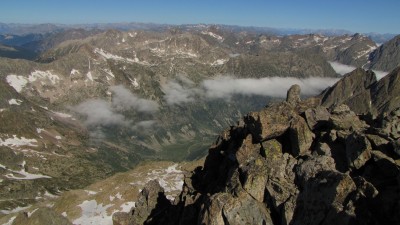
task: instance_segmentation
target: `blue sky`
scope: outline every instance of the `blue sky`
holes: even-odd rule
[[[336,29],[344,29],[359,32],[400,33],[400,0],[273,0],[242,0],[232,1],[224,0],[220,1],[202,0],[102,0],[11,0],[7,1],[3,0],[0,4],[0,22],[7,23],[60,23],[69,24],[84,23],[133,22],[145,22],[175,24],[202,23],[213,24],[224,24],[284,28]]]

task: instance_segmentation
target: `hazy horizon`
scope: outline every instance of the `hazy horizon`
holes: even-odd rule
[[[187,24],[217,24],[262,27],[285,29],[336,30],[344,30],[356,33],[367,33],[396,34],[400,33],[400,27],[396,24],[400,19],[396,9],[400,8],[400,1],[390,0],[379,1],[373,0],[355,0],[350,2],[342,0],[331,2],[313,0],[303,1],[289,1],[269,2],[258,0],[247,2],[234,2],[225,0],[216,2],[208,0],[195,2],[189,1],[184,2],[175,0],[165,2],[160,0],[150,1],[133,1],[123,0],[119,1],[101,0],[94,2],[73,0],[64,2],[47,0],[35,1],[21,0],[3,2],[0,11],[0,23],[32,24],[42,24],[46,23],[72,25],[77,24],[116,23],[147,23],[176,25]]]

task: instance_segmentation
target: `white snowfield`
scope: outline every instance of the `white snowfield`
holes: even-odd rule
[[[160,169],[154,170],[148,173],[145,177],[146,177],[144,181],[141,181],[130,183],[132,185],[143,186],[149,181],[157,179],[160,185],[163,187],[165,192],[168,193],[182,190],[183,182],[184,174],[183,176],[183,171],[177,169],[178,164],[175,164],[165,169]]]
[[[224,39],[223,37],[219,35],[209,31],[207,31],[209,32],[205,31],[200,32],[203,34],[208,35],[220,41],[223,41]]]
[[[59,76],[54,74],[53,75],[51,71],[44,71],[36,70],[29,75],[30,76],[12,75],[7,75],[6,79],[10,86],[12,86],[17,92],[21,92],[25,86],[29,83],[32,83],[38,80],[40,80],[43,85],[45,81],[49,81],[50,82],[54,85],[60,81],[60,77]]]
[[[80,225],[94,224],[97,225],[112,225],[112,214],[108,216],[107,209],[113,206],[113,204],[108,204],[103,206],[102,202],[98,205],[96,200],[91,200],[89,201],[85,201],[78,205],[81,209],[82,211],[82,216],[79,218],[73,221],[73,224]]]
[[[20,104],[24,101],[17,99],[11,99],[8,101],[9,105],[22,105]]]
[[[37,147],[37,145],[33,143],[37,143],[37,140],[35,139],[30,139],[23,137],[19,138],[15,135],[14,134],[12,138],[7,138],[3,140],[4,139],[0,138],[0,146],[15,147],[28,146],[33,147]]]
[[[73,224],[78,225],[96,224],[97,225],[112,225],[112,214],[117,211],[129,212],[131,208],[135,206],[135,202],[131,201],[120,203],[125,197],[119,192],[112,195],[108,195],[107,202],[99,202],[95,199],[85,200],[78,205],[82,212],[81,216],[73,221]],[[183,171],[179,170],[177,163],[166,168],[156,169],[139,176],[134,176],[136,179],[143,176],[142,180],[131,183],[130,184],[138,187],[143,188],[146,183],[151,180],[157,179],[164,189],[168,199],[172,200],[176,196],[177,192],[181,190],[183,185]],[[85,190],[86,193],[94,198],[100,192],[89,190]],[[118,209],[112,210],[110,208],[115,206],[121,204]]]
[[[225,64],[225,63],[229,61],[226,59],[219,59],[210,64],[213,66],[216,66]]]

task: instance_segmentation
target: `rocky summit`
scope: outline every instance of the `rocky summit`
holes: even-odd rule
[[[258,112],[251,112],[235,125],[222,132],[210,149],[203,166],[195,169],[184,178],[183,190],[172,203],[168,201],[161,186],[155,181],[149,182],[139,195],[136,207],[132,208],[130,213],[115,213],[113,217],[114,225],[137,224],[202,224],[209,225],[258,224],[291,225],[304,224],[400,224],[400,131],[398,122],[400,118],[400,104],[398,100],[400,69],[398,68],[382,79],[377,81],[373,72],[358,69],[346,75],[334,85],[316,97],[300,100],[300,86],[290,88],[286,101],[271,104]]]

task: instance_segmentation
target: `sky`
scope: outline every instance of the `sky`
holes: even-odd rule
[[[400,34],[400,14],[398,10],[400,6],[400,0],[273,0],[219,0],[133,0],[8,0],[1,0],[0,5],[0,23],[51,23],[74,24],[97,23],[130,22],[159,23],[166,24],[195,24],[199,23],[282,28],[321,29],[343,29],[355,32],[366,33],[371,32]]]

